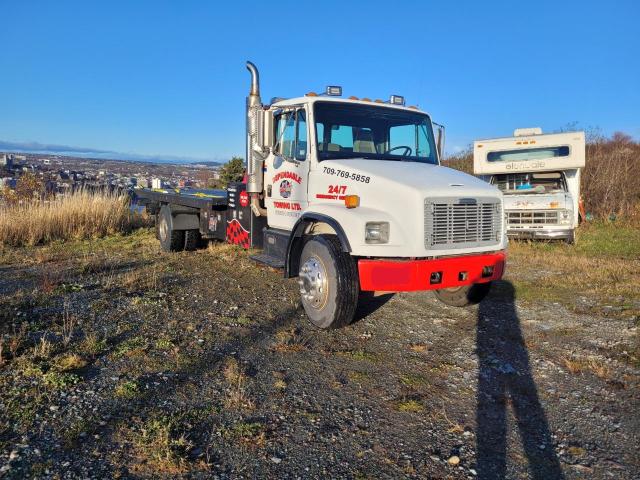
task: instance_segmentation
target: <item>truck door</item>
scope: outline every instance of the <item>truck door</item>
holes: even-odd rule
[[[309,168],[308,153],[308,130],[307,113],[303,107],[275,112],[275,140],[273,154],[268,157],[265,167],[266,203],[269,227],[291,230],[297,220],[308,206],[307,191],[307,185]]]

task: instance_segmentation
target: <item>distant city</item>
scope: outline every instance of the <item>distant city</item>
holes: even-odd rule
[[[58,155],[0,153],[0,189],[4,188],[15,189],[19,178],[28,173],[35,175],[43,184],[48,194],[62,194],[81,188],[116,188],[123,189],[146,188],[182,188],[186,187],[205,188],[212,186],[220,177],[219,169],[221,165],[215,162],[205,162],[198,164],[177,164],[83,158]]]

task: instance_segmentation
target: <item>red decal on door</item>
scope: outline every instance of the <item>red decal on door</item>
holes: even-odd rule
[[[246,191],[242,191],[239,196],[239,202],[242,207],[247,207],[249,204],[249,195]]]

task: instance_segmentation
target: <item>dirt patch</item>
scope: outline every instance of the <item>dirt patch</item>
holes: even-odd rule
[[[602,297],[588,293],[591,286],[573,286],[573,298],[592,298],[591,307],[580,310],[557,298],[535,302],[518,291],[533,269],[528,252],[516,252],[506,278],[478,308],[460,309],[443,306],[429,293],[395,294],[375,303],[353,326],[327,333],[310,327],[300,307],[295,281],[284,280],[278,272],[254,265],[243,252],[223,245],[195,253],[159,254],[150,232],[127,238],[101,240],[63,251],[40,251],[41,262],[28,262],[23,251],[8,252],[3,270],[0,315],[4,343],[0,373],[0,467],[6,478],[43,477],[120,477],[327,478],[637,478],[640,474],[638,401],[637,322],[630,313],[603,315]],[[65,273],[64,278],[44,281],[52,266]]]

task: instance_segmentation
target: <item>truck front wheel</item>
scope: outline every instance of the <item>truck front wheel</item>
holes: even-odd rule
[[[342,251],[340,242],[335,235],[316,235],[307,240],[303,248],[300,259],[299,284],[302,304],[309,319],[314,325],[322,329],[337,328],[348,325],[353,320],[358,300],[359,286],[357,268],[353,259],[349,254]]]
[[[463,307],[480,303],[489,293],[491,286],[491,282],[485,283],[478,283],[470,285],[437,290],[434,291],[435,296],[442,302],[448,305],[458,307]]]

